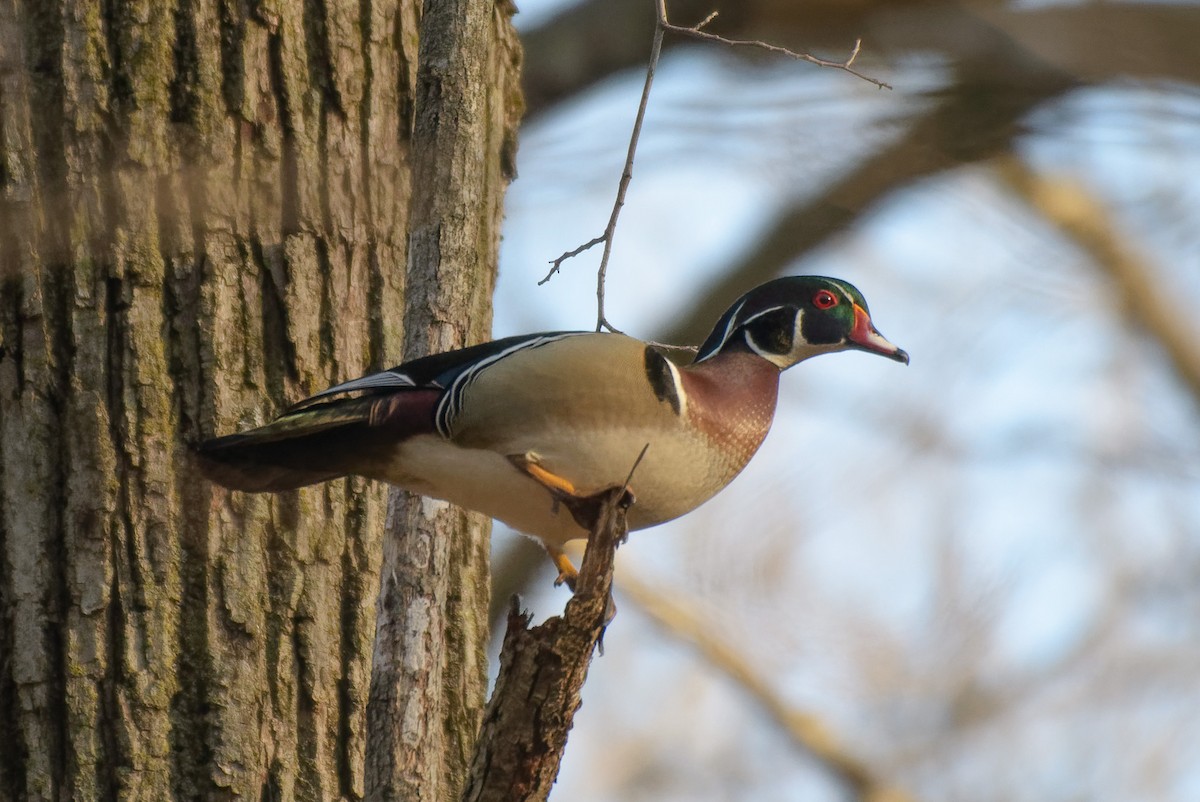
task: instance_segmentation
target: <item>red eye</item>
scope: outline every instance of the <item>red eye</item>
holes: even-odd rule
[[[821,289],[813,296],[813,303],[818,309],[825,310],[832,308],[838,303],[836,296],[827,290]]]

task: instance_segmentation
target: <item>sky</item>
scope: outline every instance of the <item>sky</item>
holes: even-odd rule
[[[745,647],[788,700],[821,715],[856,748],[930,798],[947,798],[1025,766],[1011,799],[1134,798],[1147,756],[1127,750],[1111,722],[1121,716],[1135,732],[1171,733],[1161,800],[1195,799],[1200,777],[1180,759],[1200,738],[1180,713],[1177,688],[1154,673],[1198,639],[1188,595],[1169,588],[1195,581],[1200,499],[1200,412],[1159,348],[1128,325],[1116,293],[1082,252],[1000,187],[987,167],[971,167],[931,179],[894,197],[790,272],[842,276],[864,291],[881,332],[913,355],[910,368],[857,352],[819,357],[785,374],[774,431],[749,469],[698,513],[631,537],[619,567],[711,615],[714,631]],[[608,313],[615,324],[638,337],[658,335],[769,222],[774,209],[812,192],[898,131],[892,120],[945,77],[936,63],[900,64],[883,77],[897,88],[888,94],[838,73],[790,63],[749,67],[699,47],[672,55],[659,72],[609,271]],[[700,798],[684,778],[698,766],[721,767],[694,780],[719,799],[723,788],[753,789],[755,799],[838,799],[836,787],[794,753],[734,685],[627,605],[606,640],[609,652],[594,669],[555,796],[578,800]],[[1200,176],[1200,96],[1177,87],[1132,85],[1085,90],[1034,117],[1021,155],[1042,172],[1079,181],[1097,197],[1167,283],[1181,311],[1200,305],[1199,189],[1179,176]],[[564,264],[562,274],[538,287],[551,259],[602,232],[612,205],[642,76],[627,72],[541,118],[522,132],[518,179],[509,192],[496,302],[495,335],[594,326],[597,249]],[[1081,658],[1110,660],[1110,642],[1150,664],[1143,696],[1099,706],[1089,720],[1070,699],[1115,681]],[[967,738],[946,742],[954,699],[998,697],[1013,687],[1027,688]],[[566,591],[546,589],[525,599],[537,619],[561,609]],[[948,688],[948,665],[960,666],[962,687]],[[525,2],[524,25],[539,17],[538,3]],[[497,529],[497,549],[513,535]]]

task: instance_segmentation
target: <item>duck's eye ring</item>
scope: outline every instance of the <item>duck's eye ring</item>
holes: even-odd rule
[[[821,289],[813,297],[813,303],[815,307],[822,310],[826,310],[835,306],[838,302],[837,298],[834,294],[827,290]]]

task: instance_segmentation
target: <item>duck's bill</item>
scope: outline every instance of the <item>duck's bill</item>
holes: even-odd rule
[[[851,347],[880,355],[909,365],[909,355],[902,349],[893,344],[880,334],[871,321],[869,315],[862,307],[854,304],[855,324],[848,338],[850,343]]]

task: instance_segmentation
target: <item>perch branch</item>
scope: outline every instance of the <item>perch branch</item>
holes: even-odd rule
[[[621,177],[609,220],[603,233],[572,250],[567,251],[551,261],[551,268],[537,284],[544,285],[559,271],[564,262],[602,243],[604,247],[597,273],[597,317],[595,330],[622,333],[611,324],[606,317],[605,300],[607,270],[618,220],[632,176],[633,165],[654,77],[660,58],[664,34],[668,32],[732,47],[749,47],[811,63],[817,66],[841,70],[882,88],[892,89],[890,85],[860,73],[852,67],[861,50],[861,40],[857,40],[848,58],[843,61],[827,60],[760,41],[728,39],[702,30],[719,14],[715,10],[695,26],[678,26],[668,20],[665,0],[655,0],[656,18],[650,58]]]
[[[507,802],[514,800],[545,801],[557,776],[574,714],[580,706],[580,693],[593,654],[602,637],[609,615],[615,550],[627,535],[626,514],[629,497],[623,488],[613,488],[602,503],[581,566],[574,596],[568,601],[564,613],[530,629],[530,615],[521,611],[515,596],[510,607],[496,685],[486,709],[463,797],[464,802]]]

